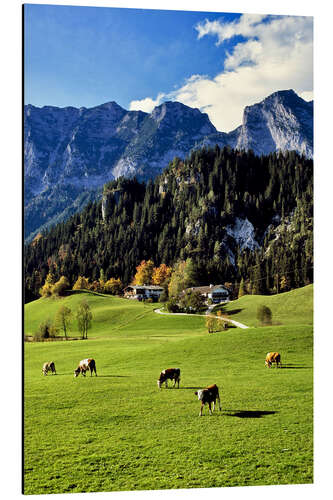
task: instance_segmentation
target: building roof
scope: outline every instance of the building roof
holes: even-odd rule
[[[228,292],[230,292],[230,290],[226,287],[223,285],[207,285],[209,286],[205,286],[193,287],[187,288],[187,290],[191,290],[196,292],[200,292],[202,294],[207,294],[211,292],[215,291],[218,289],[224,289]]]
[[[130,285],[124,289],[135,289],[139,288],[141,289],[158,290],[162,290],[163,292],[163,287],[156,285]]]

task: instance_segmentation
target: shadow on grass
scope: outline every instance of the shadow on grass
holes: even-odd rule
[[[310,369],[313,367],[309,366],[299,365],[293,364],[283,364],[279,369]]]
[[[244,418],[261,418],[267,415],[272,415],[278,413],[275,411],[271,411],[251,410],[224,410],[224,412],[231,412],[229,413],[224,413],[224,415],[233,417]]]
[[[193,386],[189,387],[179,387],[179,389],[188,390],[195,390],[202,389],[202,386],[198,387],[199,386],[193,387],[195,386],[191,387]]]
[[[116,375],[98,375],[99,378],[130,378],[130,376]]]
[[[229,315],[232,315],[240,313],[243,309],[241,308],[237,308],[239,309],[234,309],[226,311],[223,311],[223,308],[222,310],[222,315],[223,313],[224,312]]]

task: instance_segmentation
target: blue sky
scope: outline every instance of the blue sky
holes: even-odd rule
[[[312,44],[312,19],[303,17],[254,16],[235,14],[85,7],[38,5],[26,4],[25,12],[25,104],[90,107],[109,101],[115,101],[126,109],[141,109],[148,112],[165,100],[178,100],[208,113],[215,126],[220,130],[228,131],[240,124],[244,106],[256,102],[275,90],[292,87],[305,98],[312,98]]]

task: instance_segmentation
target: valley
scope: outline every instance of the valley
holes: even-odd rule
[[[256,327],[245,330],[234,328],[214,334],[208,334],[202,317],[162,316],[152,312],[156,305],[84,293],[93,313],[93,321],[88,340],[25,343],[25,459],[25,494],[107,491],[311,483],[313,479],[312,464],[312,324],[304,324],[304,312],[310,318],[312,311],[312,288],[305,288],[279,295],[279,302],[291,300],[296,307],[290,324],[273,304],[274,297],[265,297],[263,302],[274,309],[273,319],[280,324],[276,326]],[[25,305],[25,331],[31,333],[42,318],[51,317],[62,302],[74,309],[82,294],[75,294],[61,299],[40,299]],[[222,411],[217,410],[210,416],[206,406],[202,418],[198,417],[200,404],[193,391],[215,382],[220,389]],[[173,366],[181,368],[180,389],[158,389],[156,381],[161,370]],[[95,357],[98,376],[74,378],[73,371],[79,360],[88,356]],[[242,300],[230,302],[229,308],[243,312],[233,314],[232,318],[241,318],[245,310],[250,324],[255,322],[256,306],[251,306],[251,298],[256,303],[264,298],[249,297],[246,306]],[[264,367],[265,354],[272,349],[281,352],[282,369]],[[42,376],[42,362],[53,359],[57,369],[57,375]],[[74,323],[72,335],[78,332]]]

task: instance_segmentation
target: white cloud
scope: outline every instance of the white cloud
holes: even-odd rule
[[[225,23],[218,20],[210,21],[206,19],[204,23],[200,23],[195,27],[198,32],[198,39],[199,39],[207,35],[216,35],[218,39],[215,45],[220,45],[224,41],[237,35],[248,36],[253,36],[253,30],[254,26],[263,21],[267,16],[263,15],[249,14],[243,14],[238,21],[236,21]]]
[[[205,36],[217,37],[216,45],[220,45],[236,36],[244,36],[244,41],[238,42],[227,55],[224,64],[224,70],[212,79],[202,75],[192,75],[181,88],[167,94],[159,94],[156,100],[149,98],[132,102],[130,106],[138,105],[143,107],[133,109],[146,109],[159,103],[165,98],[179,101],[207,112],[213,124],[221,131],[229,131],[241,124],[244,107],[256,103],[277,90],[294,89],[299,95],[308,100],[312,99],[313,83],[313,21],[312,17],[286,16],[268,16],[243,14],[238,21],[227,23],[219,20],[211,21],[206,20],[196,26],[199,40]]]
[[[149,97],[145,98],[141,100],[137,100],[131,101],[129,109],[132,111],[139,110],[149,113],[157,106],[161,103],[165,94],[161,93],[160,92],[155,100],[153,98]]]

